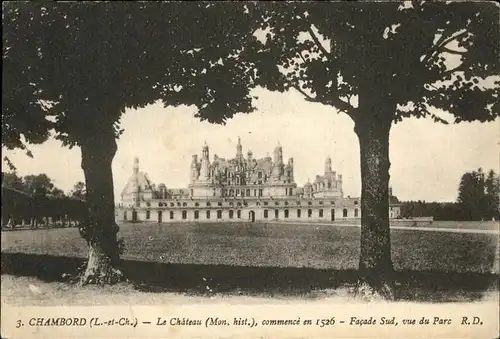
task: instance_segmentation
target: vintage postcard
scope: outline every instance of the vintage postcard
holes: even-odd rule
[[[491,338],[499,337],[500,99],[500,9],[494,2],[432,2],[419,0],[392,2],[3,2],[2,123],[1,337],[8,338]]]

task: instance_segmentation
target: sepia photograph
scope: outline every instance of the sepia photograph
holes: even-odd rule
[[[103,2],[3,2],[1,257],[1,338],[362,338],[492,338],[500,336],[500,6],[488,1],[412,1],[342,1],[320,2],[243,1]]]

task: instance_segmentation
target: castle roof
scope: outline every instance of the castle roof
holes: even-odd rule
[[[148,177],[146,173],[142,172],[138,172],[137,174],[133,174],[129,179],[122,192],[122,196],[123,195],[127,193],[132,193],[137,191],[138,187],[140,187],[142,191],[152,191],[152,183],[150,179]]]

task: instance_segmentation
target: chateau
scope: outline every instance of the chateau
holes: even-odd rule
[[[326,157],[323,174],[316,176],[314,182],[308,182],[301,188],[294,181],[294,162],[293,157],[284,162],[282,146],[278,143],[273,152],[273,157],[255,158],[250,150],[245,155],[239,137],[235,157],[227,160],[216,155],[210,160],[209,146],[205,143],[202,148],[200,157],[193,155],[189,170],[190,183],[187,188],[167,188],[164,184],[154,185],[145,173],[140,171],[138,158],[134,159],[133,173],[121,194],[121,202],[117,207],[117,221],[135,221],[160,223],[177,222],[196,222],[225,221],[244,222],[267,221],[315,221],[355,220],[360,218],[360,198],[343,197],[342,175],[332,170],[331,158]],[[390,218],[399,217],[400,211],[397,199],[391,195]]]

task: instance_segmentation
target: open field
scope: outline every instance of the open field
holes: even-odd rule
[[[187,296],[245,296],[261,298],[345,298],[351,295],[357,280],[357,264],[359,253],[359,227],[354,226],[214,223],[210,224],[133,224],[121,225],[119,236],[124,238],[127,246],[122,263],[124,272],[130,280],[132,289],[138,301],[161,300],[153,294],[175,293]],[[498,234],[463,233],[396,229],[392,233],[393,260],[398,271],[395,278],[398,288],[395,295],[398,300],[437,302],[477,301],[498,290],[498,265],[494,270],[494,261],[498,259]],[[72,273],[83,263],[87,253],[86,245],[80,237],[76,228],[2,232],[2,285],[9,293],[3,300],[13,304],[101,303],[91,286],[83,292],[66,284],[65,273]],[[105,294],[115,297],[125,293],[121,289],[111,288]],[[30,291],[28,282],[43,289],[43,293]]]
[[[126,247],[123,259],[178,264],[224,265],[252,267],[300,267],[343,270],[356,269],[359,255],[359,237],[360,229],[356,227],[340,227],[328,225],[247,224],[215,223],[211,224],[126,224],[121,226],[119,235],[125,239]],[[392,231],[392,246],[395,269],[402,270],[424,271],[431,270],[465,272],[490,273],[493,267],[498,243],[498,234],[474,234],[443,232],[431,232],[396,229]],[[86,245],[80,237],[76,228],[15,232],[2,232],[2,252],[36,254],[71,257],[86,257],[87,253]]]

